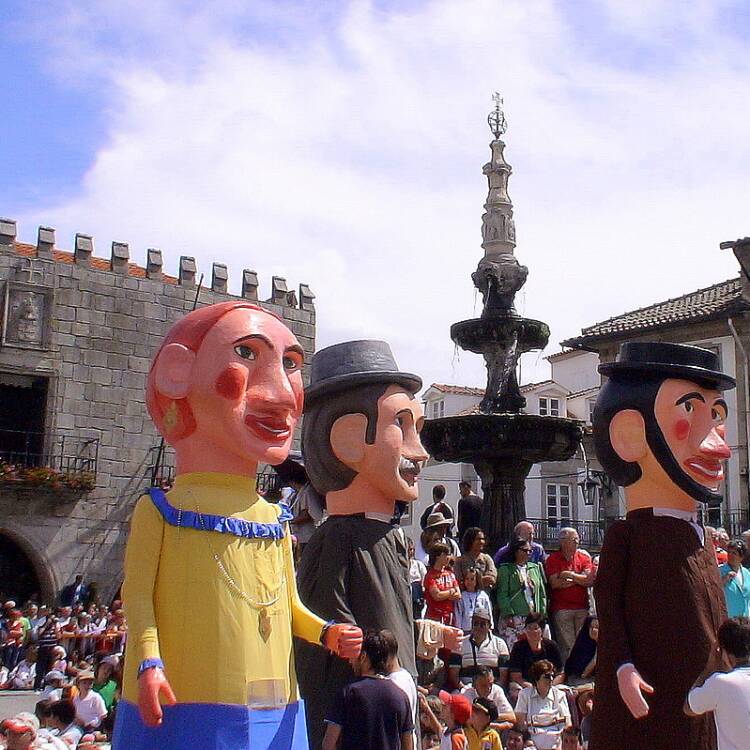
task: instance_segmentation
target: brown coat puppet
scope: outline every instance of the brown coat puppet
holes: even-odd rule
[[[614,481],[625,487],[627,516],[607,530],[594,589],[600,628],[590,750],[712,750],[716,746],[712,716],[687,717],[682,710],[689,689],[705,669],[724,669],[716,647],[716,634],[727,613],[712,542],[696,520],[697,503],[719,503],[724,461],[731,455],[724,436],[727,406],[720,392],[735,386],[734,380],[719,370],[718,356],[706,349],[665,343],[625,343],[616,362],[601,365],[599,371],[610,378],[601,389],[594,414],[594,438],[598,459]]]

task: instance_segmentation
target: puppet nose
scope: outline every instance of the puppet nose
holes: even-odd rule
[[[723,430],[719,431],[719,428],[713,428],[701,444],[699,448],[701,455],[721,460],[730,458],[731,452],[729,447],[724,438]]]

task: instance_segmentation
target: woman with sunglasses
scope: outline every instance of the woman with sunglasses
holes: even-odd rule
[[[530,561],[532,550],[531,542],[521,537],[514,537],[509,546],[509,554],[513,561],[499,565],[496,594],[499,614],[499,631],[508,644],[509,648],[513,647],[523,631],[526,616],[532,613],[537,613],[545,616],[547,612],[546,577],[542,565]]]
[[[558,687],[554,686],[555,672],[554,664],[547,660],[541,660],[532,664],[531,671],[532,687],[524,688],[519,695],[515,711],[518,727],[528,729],[537,750],[555,750],[560,747],[562,731],[572,724],[570,711],[565,693]]]

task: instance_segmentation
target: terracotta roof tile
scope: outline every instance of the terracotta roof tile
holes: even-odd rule
[[[626,313],[612,318],[583,329],[580,336],[561,342],[562,346],[579,346],[599,339],[616,338],[631,332],[640,332],[673,326],[680,323],[699,321],[722,317],[750,308],[742,298],[740,277],[736,277],[687,294]]]
[[[37,257],[37,252],[36,247],[30,244],[15,242],[14,247],[17,254],[24,257]],[[55,249],[53,251],[53,259],[57,262],[72,264],[74,263],[74,256],[72,252]],[[98,257],[92,256],[90,266],[93,270],[107,271],[111,270],[110,261]],[[137,278],[146,278],[146,269],[133,263],[128,263],[128,275]],[[161,281],[170,284],[178,284],[178,278],[163,273]]]
[[[485,389],[480,388],[456,385],[442,384],[433,383],[429,388],[434,388],[446,394],[455,395],[460,395],[483,396]]]

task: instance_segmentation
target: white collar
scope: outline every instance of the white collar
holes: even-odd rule
[[[389,514],[376,512],[366,512],[364,515],[367,519],[379,521],[390,525],[393,514]]]
[[[669,516],[695,524],[697,521],[697,511],[690,511],[668,507],[653,507],[653,516],[658,517]]]

